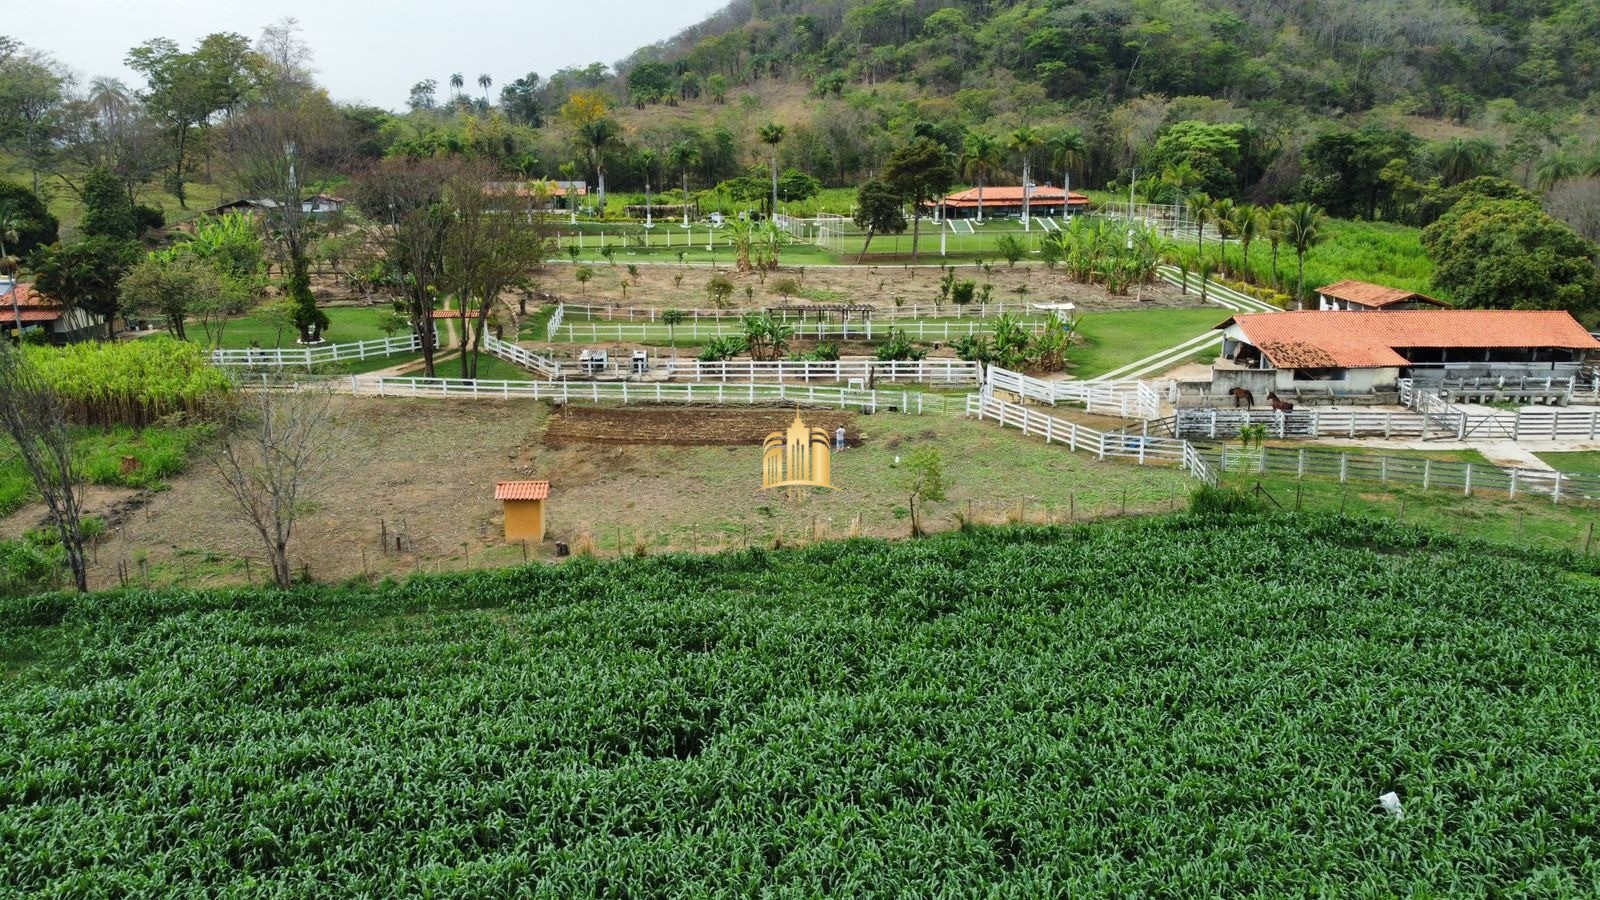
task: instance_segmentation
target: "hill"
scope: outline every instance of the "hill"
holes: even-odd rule
[[[0,759],[0,879],[22,892],[236,890],[296,894],[560,895],[706,893],[1041,895],[1580,894],[1595,882],[1595,622],[1600,603],[1592,561],[1492,547],[1368,521],[1180,518],[1073,528],[983,530],[900,544],[856,540],[793,551],[662,557],[420,578],[370,589],[50,596],[0,604]],[[1405,806],[1397,822],[1377,802],[1391,790]]]

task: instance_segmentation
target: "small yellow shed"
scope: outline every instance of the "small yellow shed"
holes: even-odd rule
[[[496,483],[495,498],[503,503],[505,540],[510,543],[527,540],[542,542],[545,536],[545,502],[549,497],[550,485],[549,481],[510,481]]]

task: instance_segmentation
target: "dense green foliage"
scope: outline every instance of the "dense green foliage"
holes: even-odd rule
[[[857,540],[795,552],[666,557],[422,578],[372,589],[52,596],[0,603],[1,729],[0,880],[25,893],[204,891],[336,895],[394,892],[456,896],[542,891],[557,896],[671,894],[690,884],[709,892],[817,895],[1311,895],[1579,895],[1596,884],[1596,620],[1600,602],[1591,562],[1489,547],[1368,521],[1181,518],[1110,526],[972,532],[895,545]],[[1376,798],[1393,789],[1405,804],[1403,821],[1382,813]]]
[[[58,239],[59,225],[56,217],[52,215],[38,197],[25,187],[0,180],[0,222],[12,223],[18,239],[14,242],[6,239],[5,234],[0,233],[0,242],[4,242],[4,255],[25,256],[40,247],[53,243]],[[10,232],[9,228],[0,228],[0,232]]]
[[[172,414],[208,415],[233,386],[227,374],[210,364],[206,353],[195,345],[162,337],[115,343],[81,343],[59,348],[29,348],[29,359],[44,379],[64,398],[76,419],[85,424],[141,426]]]
[[[1545,213],[1534,201],[1494,199],[1473,194],[1460,201],[1424,232],[1422,241],[1436,262],[1435,283],[1448,292],[1458,305],[1487,308],[1563,309],[1579,313],[1600,306],[1600,275],[1594,263],[1600,249]]]

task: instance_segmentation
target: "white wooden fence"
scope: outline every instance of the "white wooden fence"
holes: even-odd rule
[[[894,331],[903,331],[908,338],[920,341],[947,340],[987,331],[988,324],[978,320],[962,322],[938,322],[875,323],[869,320],[861,322],[839,323],[791,323],[793,337],[823,340],[840,340],[886,338]],[[626,342],[665,341],[670,335],[667,327],[659,324],[591,323],[564,323],[551,330],[551,340],[570,342]],[[672,338],[701,339],[743,335],[745,330],[735,321],[688,321],[675,326],[670,332]],[[1044,325],[1023,326],[1038,334]]]
[[[696,360],[668,361],[666,367],[669,376],[700,381],[862,382],[863,385],[877,381],[941,384],[978,384],[981,376],[980,365],[973,361],[942,359],[911,361],[882,361],[866,359],[831,361],[761,361],[739,360],[704,362]]]
[[[491,335],[484,335],[483,351],[501,359],[542,375],[550,379],[559,379],[563,377],[562,367],[559,361],[537,354],[515,344],[499,340]]]
[[[470,380],[442,378],[411,378],[372,376],[351,376],[347,381],[335,382],[354,395],[413,398],[530,399],[557,402],[671,403],[711,405],[762,405],[783,404],[860,410],[864,412],[902,412],[914,414],[960,413],[959,402],[947,397],[917,393],[773,384],[682,384],[610,382]]]
[[[1164,419],[1159,423],[1177,437],[1223,439],[1237,435],[1243,426],[1259,424],[1266,426],[1268,436],[1282,439],[1334,437],[1422,437],[1430,433],[1423,416],[1413,413],[1396,413],[1373,409],[1323,410],[1312,408],[1298,408],[1292,412],[1234,409],[1179,409],[1171,419]],[[1433,428],[1432,433],[1439,434],[1441,429]]]
[[[414,334],[348,343],[286,348],[217,349],[211,353],[212,365],[231,367],[283,369],[290,366],[309,367],[313,365],[388,356],[421,351],[421,338]]]
[[[560,330],[565,311],[565,304],[557,306],[551,317],[547,323],[547,334],[546,339],[549,341],[555,341],[556,335]]]
[[[873,316],[882,320],[940,318],[991,318],[1008,313],[1018,315],[1044,315],[1049,311],[1038,309],[1028,302],[997,302],[958,304],[952,302],[939,304],[915,304],[904,306],[871,306]],[[645,308],[564,302],[557,307],[557,315],[571,314],[580,318],[632,322],[659,323],[666,308]],[[760,309],[742,308],[680,309],[686,323],[737,320],[751,311],[764,311]],[[809,310],[801,299],[779,316],[800,316],[821,314],[823,309]]]
[[[1058,381],[1039,379],[991,365],[988,369],[985,381],[986,388],[1013,393],[1025,399],[1056,405],[1060,403],[1080,403],[1091,413],[1129,418],[1156,419],[1160,417],[1162,400],[1174,396],[1177,385],[1170,381]]]
[[[1505,493],[1511,500],[1519,496],[1548,496],[1554,502],[1600,499],[1600,476],[1521,468],[1499,467],[1491,464],[1447,461],[1302,448],[1262,447],[1245,452],[1224,445],[1210,458],[1218,472],[1252,472],[1335,478],[1341,483],[1356,480],[1416,486],[1426,489],[1459,491],[1468,496],[1478,492]]]
[[[1132,460],[1141,465],[1168,464],[1180,466],[1198,479],[1214,485],[1216,478],[1201,454],[1185,440],[1121,432],[1104,432],[1067,420],[1055,418],[1028,406],[1002,401],[991,396],[969,395],[966,400],[967,416],[981,421],[986,419],[1019,429],[1026,435],[1041,437],[1048,443],[1059,443],[1071,451],[1089,453],[1099,459],[1116,458]]]

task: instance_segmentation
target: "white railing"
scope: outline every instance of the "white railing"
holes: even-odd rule
[[[872,317],[885,320],[935,318],[991,318],[1008,313],[1018,315],[1044,315],[1050,311],[1037,309],[1029,302],[993,302],[958,304],[951,302],[936,304],[915,304],[907,306],[876,306],[861,304],[872,310]],[[564,301],[557,309],[585,319],[654,323],[660,323],[666,308],[645,308],[572,303]],[[748,313],[765,311],[768,307],[756,308],[679,309],[685,322],[738,320]],[[781,318],[823,314],[825,309],[812,310],[804,305],[804,299],[789,304],[789,308],[774,314]],[[818,301],[824,305],[830,301]]]
[[[530,399],[565,403],[574,402],[666,403],[730,405],[781,404],[859,409],[865,412],[950,413],[950,398],[918,393],[771,384],[636,384],[625,382],[522,381],[353,376],[338,383],[354,395],[409,398]]]
[[[670,377],[704,381],[755,381],[759,380],[839,382],[860,381],[865,384],[880,381],[940,384],[977,384],[980,379],[980,365],[972,361],[944,359],[912,361],[883,361],[860,359],[832,361],[761,361],[739,360],[703,362],[696,360],[668,361],[666,369]]]
[[[533,353],[515,344],[499,340],[492,335],[484,335],[483,351],[551,379],[563,378],[561,364],[556,360]]]
[[[281,369],[290,366],[308,367],[313,365],[388,356],[421,350],[421,338],[414,333],[409,335],[347,343],[288,348],[217,349],[211,352],[211,363],[218,366]]]
[[[565,308],[565,304],[558,304],[547,324],[547,341],[553,341],[561,326],[562,321],[564,317]]]
[[[1174,396],[1175,383],[1170,381],[1151,382],[1139,381],[1052,381],[1035,378],[995,366],[989,366],[985,382],[989,388],[1016,394],[1022,398],[1055,405],[1059,403],[1081,403],[1089,412],[1126,418],[1160,418],[1162,398]]]
[[[1248,313],[1281,311],[1278,307],[1208,279],[1203,279],[1196,273],[1190,271],[1185,279],[1182,270],[1172,266],[1160,266],[1157,270],[1158,276],[1174,286],[1184,287],[1193,292],[1200,292],[1203,281],[1207,300],[1238,312]]]
[[[1205,481],[1207,470],[1195,471],[1189,464],[1195,450],[1184,440],[1149,435],[1120,432],[1105,432],[1067,420],[1056,418],[1033,408],[1000,400],[991,396],[969,395],[966,400],[967,416],[981,420],[989,419],[1021,430],[1024,434],[1041,437],[1048,443],[1064,444],[1071,451],[1089,453],[1102,460],[1109,458],[1131,459],[1142,465],[1154,463],[1178,464]]]
[[[554,330],[552,340],[570,342],[627,342],[666,341],[668,337],[698,339],[743,335],[745,330],[733,320],[722,323],[685,321],[670,330],[663,324],[640,324],[564,323]],[[948,340],[981,332],[987,329],[987,324],[980,321],[931,323],[927,322],[877,323],[868,320],[863,322],[839,323],[789,323],[793,337],[823,340],[870,340],[887,337],[892,331],[901,331],[910,339],[922,341]],[[1036,333],[1043,329],[1042,325],[1025,326]]]
[[[1259,447],[1245,454],[1223,445],[1214,458],[1217,471],[1287,474],[1301,479],[1307,475],[1332,478],[1342,483],[1355,480],[1418,486],[1424,489],[1459,491],[1468,496],[1483,491],[1506,494],[1511,500],[1521,496],[1549,496],[1553,502],[1600,499],[1600,476],[1535,469],[1504,467],[1487,464],[1303,448]]]

